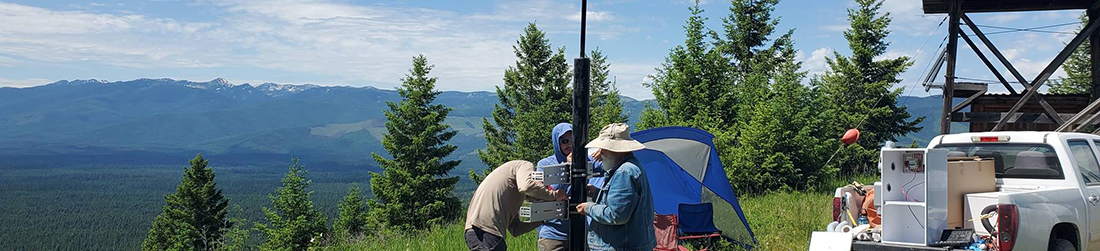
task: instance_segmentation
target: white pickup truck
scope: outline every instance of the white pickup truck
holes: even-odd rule
[[[998,237],[996,245],[1001,250],[1100,250],[1100,158],[1100,136],[1091,134],[1048,132],[984,132],[943,135],[931,139],[928,148],[948,150],[953,154],[994,160],[996,168],[996,182],[997,192],[993,193],[998,204],[995,232]],[[942,248],[911,245],[887,244],[869,241],[856,241],[853,245],[853,250],[946,250]]]

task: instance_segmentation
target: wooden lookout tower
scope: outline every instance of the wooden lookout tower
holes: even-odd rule
[[[922,0],[924,14],[947,14],[948,29],[947,46],[937,57],[933,70],[926,79],[925,86],[942,88],[944,99],[940,134],[950,133],[950,122],[969,122],[971,131],[1081,131],[1100,122],[1100,114],[1096,111],[1100,104],[1097,100],[1100,95],[1100,56],[1100,0]],[[1051,11],[1052,10],[1084,10],[1088,17],[1087,24],[1076,34],[1043,70],[1029,80],[1024,77],[966,14],[980,13]],[[1064,95],[1041,94],[1037,91],[1080,45],[1086,42],[1091,44],[1091,93]],[[1005,94],[987,94],[988,83],[958,82],[956,75],[958,44],[960,38],[970,47],[981,61],[1007,90]],[[945,79],[943,85],[932,85],[929,81],[946,62]],[[994,62],[1001,64],[1010,75],[1005,76],[994,66]],[[988,57],[978,46],[979,42],[985,47],[993,57]],[[961,97],[962,102],[952,102]]]

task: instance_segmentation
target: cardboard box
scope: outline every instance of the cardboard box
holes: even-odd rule
[[[992,192],[996,192],[996,182],[994,160],[977,160],[969,158],[961,159],[950,158],[948,162],[947,189],[947,219],[948,229],[952,229],[958,227],[972,227],[972,224],[965,224],[965,219],[968,212],[963,209],[966,202],[966,194]]]

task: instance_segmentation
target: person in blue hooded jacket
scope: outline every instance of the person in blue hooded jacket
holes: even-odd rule
[[[657,245],[654,230],[654,216],[653,199],[645,169],[641,167],[641,162],[631,153],[645,149],[644,145],[631,138],[629,128],[626,124],[616,123],[604,127],[597,138],[586,145],[587,148],[598,148],[597,155],[607,169],[607,181],[597,192],[595,202],[587,202],[576,205],[577,212],[591,218],[587,235],[588,249],[594,251],[619,251],[652,250]]]
[[[542,166],[546,166],[572,162],[573,142],[572,124],[567,123],[559,123],[552,129],[552,143],[555,155],[547,157],[537,162],[538,170],[542,171]],[[570,220],[548,220],[539,228],[538,251],[563,251],[568,250],[568,245],[567,241],[570,228]],[[589,180],[589,186],[600,187],[603,183],[603,177],[594,177]],[[589,163],[593,163],[593,170],[598,173],[603,171],[599,162],[594,162],[592,157],[588,157]],[[569,185],[552,186],[552,188],[559,191],[569,192]]]

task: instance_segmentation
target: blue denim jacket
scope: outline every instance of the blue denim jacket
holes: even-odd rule
[[[609,171],[610,178],[597,197],[597,201],[586,209],[588,215],[592,220],[589,227],[588,238],[588,245],[591,250],[652,250],[656,245],[654,230],[654,216],[653,201],[647,177],[643,169],[638,166],[639,161],[631,155],[619,168]]]

